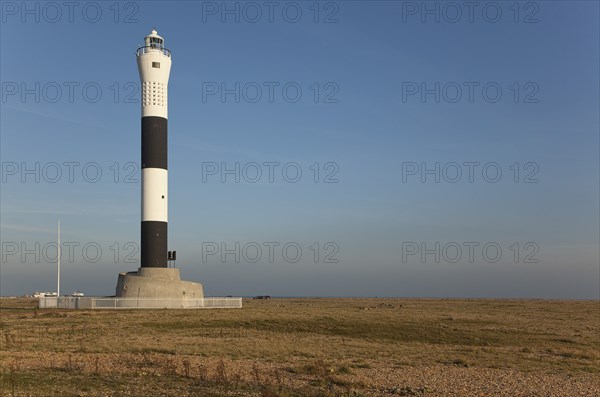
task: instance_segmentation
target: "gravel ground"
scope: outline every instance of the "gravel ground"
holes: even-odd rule
[[[463,368],[452,366],[438,365],[440,366],[421,366],[413,367],[365,369],[356,372],[353,377],[377,388],[381,394],[394,394],[440,396],[494,396],[527,397],[531,396],[550,397],[584,396],[595,397],[600,396],[600,380],[598,374],[579,374],[575,376],[564,374],[553,374],[534,372],[527,373],[511,370],[484,368]]]
[[[4,355],[0,360],[0,369],[4,372],[34,372],[41,369],[52,369],[67,372],[106,374],[125,374],[150,382],[155,378],[172,376],[196,379],[203,377],[214,378],[219,364],[223,363],[228,381],[237,384],[271,384],[300,390],[320,379],[335,379],[343,381],[353,390],[361,391],[356,395],[379,396],[391,395],[410,396],[454,396],[458,397],[481,396],[539,397],[600,396],[600,375],[589,373],[566,374],[560,373],[525,372],[515,370],[469,367],[460,367],[455,365],[407,366],[392,367],[384,362],[364,361],[362,365],[369,368],[350,368],[348,373],[338,373],[334,368],[339,368],[340,363],[322,368],[326,371],[326,375],[303,371],[307,361],[294,361],[286,364],[248,360],[234,360],[192,356],[148,354],[47,353],[23,352]],[[92,393],[74,395],[97,395]],[[182,391],[180,395],[189,395]]]

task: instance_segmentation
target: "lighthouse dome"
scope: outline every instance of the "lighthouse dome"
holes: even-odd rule
[[[160,36],[158,34],[156,30],[156,28],[153,28],[150,34],[146,36],[145,37],[145,46],[154,49],[163,49],[164,47],[164,39]]]

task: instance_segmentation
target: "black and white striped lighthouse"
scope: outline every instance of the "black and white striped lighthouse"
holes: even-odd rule
[[[141,267],[167,267],[168,221],[168,134],[167,130],[168,118],[168,83],[171,66],[171,52],[164,47],[164,40],[154,28],[151,33],[145,37],[145,45],[137,49],[136,55],[141,84],[141,230]]]
[[[136,54],[141,83],[141,247],[141,263],[137,271],[121,272],[118,277],[115,297],[128,299],[114,301],[115,307],[150,308],[165,308],[204,307],[204,293],[202,284],[196,282],[181,280],[179,268],[167,267],[168,261],[167,241],[168,231],[168,166],[167,155],[168,83],[171,66],[171,52],[164,47],[164,41],[154,29],[145,39],[144,46],[138,48]]]

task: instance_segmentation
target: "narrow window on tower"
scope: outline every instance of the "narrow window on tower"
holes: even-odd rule
[[[160,68],[160,62],[152,62],[152,67],[155,68]]]

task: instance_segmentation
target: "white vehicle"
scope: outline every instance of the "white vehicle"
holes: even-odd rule
[[[39,292],[37,291],[33,293],[33,297],[37,298],[44,297],[56,297],[58,293],[54,292]]]

